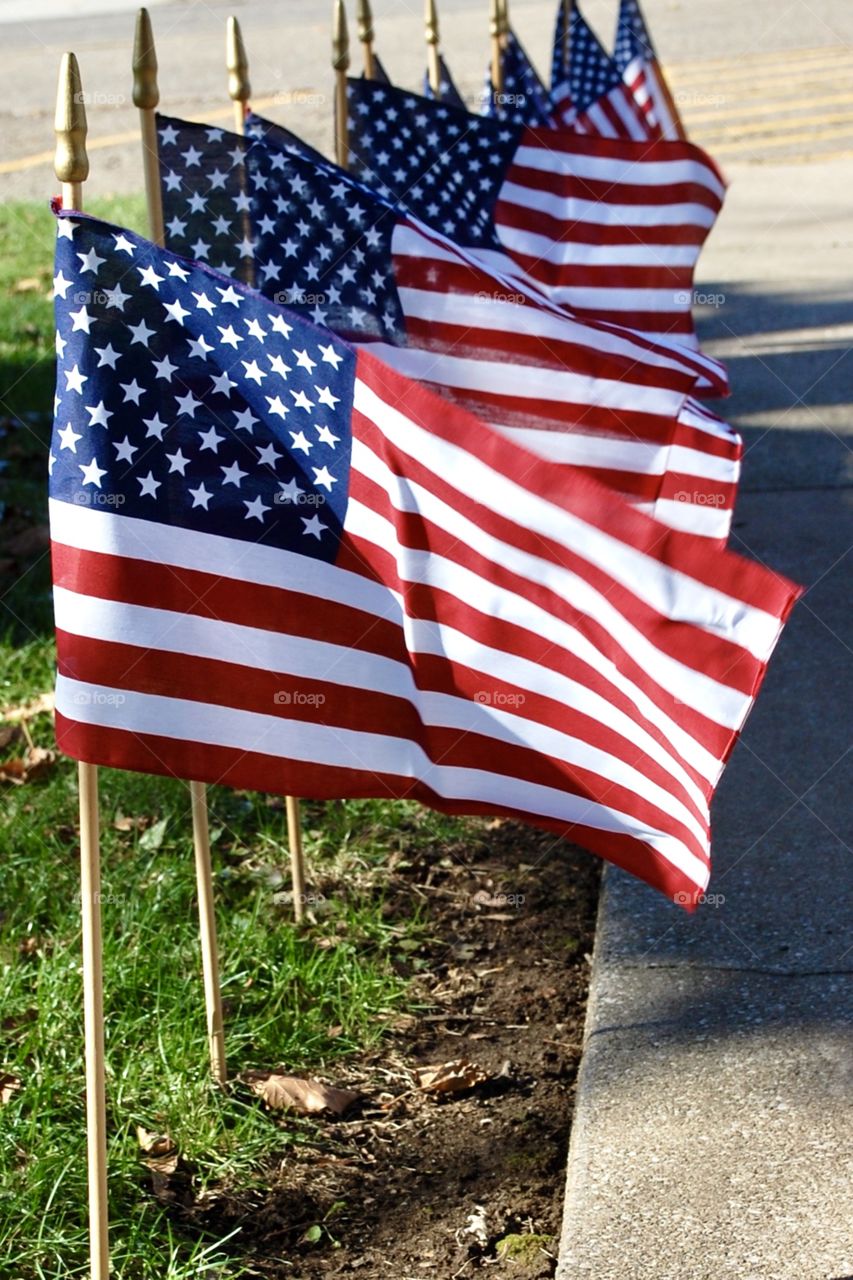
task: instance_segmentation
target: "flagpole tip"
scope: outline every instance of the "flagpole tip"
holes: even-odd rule
[[[426,39],[427,45],[438,45],[439,41],[439,36],[438,15],[437,11],[436,0],[425,0],[425,19]]]
[[[54,168],[57,179],[63,184],[82,183],[88,177],[89,163],[86,148],[87,123],[85,105],[78,62],[73,51],[64,54],[61,62],[58,83],[55,120],[56,146]]]
[[[500,0],[490,0],[490,10],[489,14],[490,26],[490,35],[494,38],[500,37],[502,31],[501,8]]]
[[[356,14],[357,18],[359,41],[364,44],[372,44],[374,39],[373,18],[370,0],[357,0]]]
[[[133,54],[133,102],[138,109],[154,110],[159,105],[159,90],[157,78],[158,66],[151,22],[147,9],[143,7],[137,13]]]
[[[346,72],[350,65],[348,27],[344,0],[335,0],[333,23],[333,60],[332,64],[335,71],[340,72]]]
[[[247,103],[251,95],[251,89],[248,71],[248,62],[239,22],[235,15],[230,15],[227,20],[226,31],[226,64],[228,72],[228,90],[230,98],[235,102]]]

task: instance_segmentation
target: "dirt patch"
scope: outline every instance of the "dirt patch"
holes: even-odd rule
[[[409,918],[417,908],[426,920],[429,939],[408,957],[424,1014],[392,1022],[386,1042],[373,1055],[335,1067],[334,1083],[363,1094],[363,1102],[344,1118],[301,1121],[301,1140],[251,1189],[215,1188],[181,1211],[182,1226],[220,1233],[240,1227],[233,1253],[266,1280],[294,1277],[391,1277],[395,1280],[449,1280],[479,1272],[535,1280],[553,1276],[560,1227],[566,1155],[579,1057],[599,878],[598,861],[566,844],[513,823],[483,823],[484,841],[438,862],[404,862],[391,872],[387,908],[390,918]],[[423,1069],[447,1063],[458,1088],[425,1090]]]

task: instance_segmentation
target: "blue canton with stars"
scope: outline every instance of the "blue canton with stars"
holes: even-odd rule
[[[524,49],[514,34],[510,32],[502,55],[504,88],[500,94],[494,92],[489,71],[487,75],[488,86],[483,101],[483,114],[492,118],[535,127],[556,127],[551,98]]]
[[[439,55],[439,89],[438,94],[433,93],[428,70],[424,76],[423,96],[430,100],[437,100],[458,110],[465,111],[467,110],[464,100],[456,87],[443,56]]]
[[[568,82],[572,102],[579,115],[616,87],[622,84],[621,72],[584,19],[575,3],[572,9],[570,24]],[[555,38],[555,61],[562,48],[562,5]]]
[[[614,51],[614,60],[620,72],[624,72],[631,62],[638,58],[650,63],[655,60],[655,51],[637,0],[621,0],[616,32]]]
[[[349,80],[349,139],[352,171],[384,195],[463,246],[501,249],[493,219],[494,208],[509,164],[518,147],[523,127],[458,111],[449,106],[391,86],[378,86],[368,81]]]
[[[300,313],[346,337],[363,341],[379,339],[396,344],[405,344],[405,324],[393,272],[390,241],[400,212],[280,126],[253,115],[247,122],[249,133],[240,158],[250,211],[240,240],[232,227],[225,230],[221,239],[211,231],[211,256],[241,255],[246,276],[263,295]],[[170,161],[180,172],[181,156],[200,150],[207,132],[204,126],[170,120],[176,136]],[[233,135],[224,134],[214,146],[208,144],[206,165],[220,171],[233,147]],[[182,171],[183,181],[204,200],[208,192],[205,165]],[[184,239],[173,240],[171,228],[166,224],[167,245],[178,252],[187,253]]]
[[[55,287],[57,386],[50,464],[50,496],[78,506],[286,549],[330,562],[335,559],[346,513],[351,449],[350,427],[356,356],[345,344],[215,272],[179,258],[126,231],[80,215],[58,215]]]

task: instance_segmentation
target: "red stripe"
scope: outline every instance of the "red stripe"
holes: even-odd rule
[[[413,799],[442,812],[457,815],[494,814],[494,807],[472,802],[448,802],[435,795],[430,788],[409,779],[343,769],[298,764],[255,752],[236,755],[226,748],[179,742],[155,736],[131,734],[120,730],[100,728],[95,731],[57,714],[57,739],[60,750],[74,758],[109,767],[133,769],[140,772],[281,794],[296,794],[308,798],[367,797]],[[506,808],[504,814],[558,834],[617,864],[687,907],[695,907],[702,893],[686,876],[650,847],[628,836],[614,835],[578,824],[563,824]]]

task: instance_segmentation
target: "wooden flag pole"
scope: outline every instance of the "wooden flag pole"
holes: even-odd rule
[[[491,71],[492,90],[495,95],[502,94],[504,90],[504,70],[502,52],[503,21],[501,0],[490,0]]]
[[[213,915],[212,865],[209,844],[206,789],[201,783],[191,783],[193,837],[199,906],[203,976],[211,1069],[214,1078],[221,1086],[227,1081],[226,1073],[215,919]],[[140,112],[149,232],[154,243],[164,247],[164,227],[159,165],[159,150],[155,114],[159,99],[156,52],[150,18],[146,9],[141,8],[137,16],[133,57],[133,100]]]
[[[227,18],[226,39],[226,64],[229,75],[228,82],[228,91],[234,105],[235,132],[243,134],[251,88],[248,73],[248,63],[239,23],[236,17],[232,15]]]
[[[156,109],[159,103],[159,91],[157,79],[158,66],[150,18],[147,10],[141,7],[137,16],[133,54],[133,103],[139,109],[146,197],[150,239],[162,248],[165,240],[159,161],[159,151],[156,121]]]
[[[370,0],[357,0],[357,12],[358,34],[362,47],[363,57],[364,77],[369,80],[375,79],[375,63],[373,47],[374,37],[373,19]]]
[[[81,919],[83,974],[90,1261],[90,1280],[109,1280],[109,1227],[108,1220],[104,1026],[98,784],[98,767],[82,762],[78,764],[81,876]],[[87,123],[79,69],[74,53],[65,53],[60,66],[55,119],[55,174],[61,185],[62,208],[82,210],[83,184],[89,173],[86,145]]]
[[[571,35],[570,30],[573,7],[573,0],[562,0],[563,4],[563,25],[561,58],[562,56],[562,66],[565,74],[568,75],[569,67],[569,59],[571,43]]]
[[[333,24],[333,54],[332,63],[335,73],[335,154],[337,163],[344,169],[348,169],[349,159],[347,78],[350,61],[347,22],[344,0],[335,0]]]
[[[428,78],[431,89],[436,99],[441,97],[441,73],[439,49],[439,27],[436,0],[425,0],[425,26],[428,57]]]

